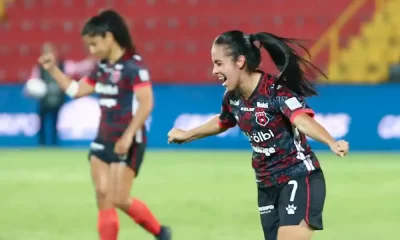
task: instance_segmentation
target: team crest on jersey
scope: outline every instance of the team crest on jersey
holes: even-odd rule
[[[115,70],[111,73],[110,77],[110,81],[115,84],[119,82],[121,78],[121,71],[117,70]]]
[[[256,123],[264,127],[265,126],[268,124],[269,120],[269,118],[268,118],[266,113],[264,112],[255,112],[255,117],[256,117],[255,119]]]

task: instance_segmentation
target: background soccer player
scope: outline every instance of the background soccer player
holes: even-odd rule
[[[158,240],[171,240],[170,228],[162,227],[144,203],[138,199],[129,197],[133,180],[137,175],[144,155],[146,140],[144,123],[153,108],[153,95],[147,70],[142,67],[141,57],[137,55],[127,27],[123,19],[115,11],[107,10],[90,19],[83,28],[82,33],[84,41],[88,46],[91,53],[103,59],[98,65],[97,69],[88,77],[82,79],[79,83],[69,78],[56,66],[54,56],[50,54],[41,56],[39,61],[65,91],[70,96],[76,98],[85,96],[95,92],[100,95],[101,119],[98,135],[91,145],[91,149],[89,154],[92,176],[96,193],[98,209],[98,229],[101,240],[117,240],[119,225],[118,217],[115,208],[119,208],[149,232],[155,235]]]
[[[314,230],[323,230],[322,215],[326,192],[324,176],[317,158],[308,144],[305,135],[328,145],[334,153],[342,157],[347,154],[349,147],[346,141],[335,141],[325,129],[313,119],[314,113],[305,102],[304,97],[316,95],[316,91],[305,77],[301,69],[302,64],[317,70],[313,65],[298,55],[289,45],[293,40],[278,37],[268,33],[259,33],[247,35],[240,31],[230,31],[218,36],[212,47],[211,53],[214,66],[213,72],[223,83],[227,90],[223,98],[221,113],[199,127],[186,131],[174,128],[168,133],[168,142],[173,143],[182,143],[221,133],[237,124],[249,138],[253,150],[252,165],[255,170],[258,187],[258,201],[264,235],[267,240],[310,240]],[[272,76],[258,70],[261,60],[260,46],[266,49],[280,72],[279,76]]]

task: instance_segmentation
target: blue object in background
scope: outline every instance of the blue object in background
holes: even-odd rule
[[[349,140],[352,150],[368,151],[381,150],[400,150],[400,114],[399,99],[400,85],[394,85],[360,86],[352,85],[346,86],[331,85],[327,86],[318,86],[320,96],[308,99],[308,103],[316,113],[316,119],[336,138]],[[236,127],[224,133],[188,144],[182,145],[167,145],[167,133],[173,125],[185,129],[192,128],[206,121],[220,111],[222,97],[225,89],[219,85],[155,85],[154,89],[155,99],[155,107],[151,117],[147,123],[149,127],[149,147],[155,148],[228,149],[250,149],[247,137]],[[22,92],[24,87],[17,85],[1,85],[0,92],[2,99],[0,106],[0,146],[37,146],[38,119],[36,113],[36,101],[25,97]],[[100,113],[96,97],[87,97],[81,99],[70,101],[61,110],[58,124],[60,141],[63,146],[78,146],[87,147],[96,134]],[[314,148],[328,150],[327,146],[311,141]]]
[[[0,85],[0,147],[7,146],[7,147],[18,146],[34,146],[38,145],[38,141],[37,134],[41,123],[37,114],[38,104],[36,100],[28,98],[24,94],[22,85]]]

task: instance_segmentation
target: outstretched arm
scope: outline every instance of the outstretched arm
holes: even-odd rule
[[[168,143],[177,143],[179,144],[188,142],[203,138],[210,136],[216,135],[223,132],[227,130],[228,128],[224,126],[223,125],[220,120],[220,113],[209,120],[205,123],[195,128],[186,131],[176,128],[171,129],[168,134]]]
[[[216,135],[220,133],[224,132],[228,129],[235,126],[237,122],[230,110],[230,106],[228,104],[228,99],[225,94],[222,104],[221,113],[215,116],[209,120],[205,123],[197,127],[187,131],[179,130],[181,129],[173,128],[168,134],[168,143],[181,143],[188,142],[210,136]]]
[[[296,116],[293,120],[293,124],[296,126],[299,131],[312,138],[315,140],[325,144],[329,146],[331,146],[336,142],[334,138],[330,135],[328,131],[313,118],[309,115],[305,113],[300,113],[300,114]]]
[[[188,141],[191,141],[199,139],[210,136],[216,135],[220,133],[225,132],[228,128],[223,125],[220,120],[220,115],[218,114],[209,120],[205,123],[195,128],[188,131],[187,134]]]

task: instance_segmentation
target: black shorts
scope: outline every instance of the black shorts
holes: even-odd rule
[[[134,170],[137,176],[139,172],[141,164],[142,164],[146,147],[146,143],[138,143],[134,142],[130,148],[127,155],[123,156],[120,156],[115,153],[114,150],[115,143],[111,142],[106,142],[99,138],[96,138],[91,144],[89,154],[89,160],[92,155],[98,158],[108,164],[115,163],[120,163],[125,164],[130,167]]]
[[[310,174],[310,175],[292,179],[284,185],[266,188],[258,188],[258,204],[261,218],[261,222],[264,233],[265,239],[270,240],[276,240],[278,229],[281,226],[299,225],[303,219],[313,230],[323,230],[323,224],[322,215],[326,193],[325,179],[322,170],[318,170]]]

